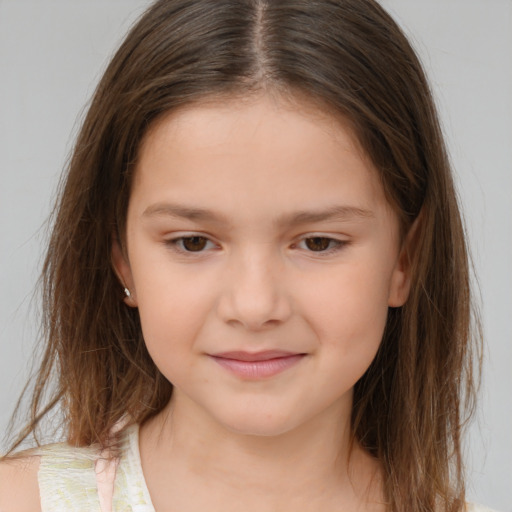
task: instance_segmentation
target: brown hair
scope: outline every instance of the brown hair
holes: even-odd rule
[[[398,26],[374,0],[161,0],[152,5],[126,37],[99,84],[82,127],[62,187],[42,277],[46,348],[34,387],[30,422],[13,446],[35,432],[39,422],[58,403],[63,409],[67,439],[74,445],[108,444],[113,425],[126,415],[139,424],[162,410],[172,394],[172,386],[158,371],[145,348],[137,311],[122,303],[122,289],[111,266],[111,250],[115,237],[123,241],[130,186],[140,144],[150,125],[167,112],[204,99],[244,96],[263,90],[294,95],[301,94],[349,120],[379,173],[388,198],[398,215],[405,235],[416,220],[415,248],[410,255],[413,279],[409,300],[403,307],[390,309],[382,344],[375,360],[355,388],[352,422],[354,438],[382,463],[390,511],[462,511],[465,496],[460,434],[474,402],[473,346],[479,350],[479,328],[472,329],[468,258],[460,215],[446,151],[431,94],[418,58]],[[52,376],[56,376],[55,388],[48,387]]]

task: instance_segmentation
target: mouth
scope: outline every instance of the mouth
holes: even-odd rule
[[[277,350],[268,350],[270,351],[255,352],[235,351],[209,355],[213,360],[222,367],[231,373],[243,379],[250,380],[257,380],[271,377],[285,371],[299,363],[307,355],[303,353],[294,353]]]

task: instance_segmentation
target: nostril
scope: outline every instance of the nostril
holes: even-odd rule
[[[282,321],[277,319],[270,319],[262,321],[251,319],[246,316],[242,315],[237,315],[237,318],[231,318],[225,322],[234,327],[241,326],[251,331],[257,332],[276,327],[282,323]]]

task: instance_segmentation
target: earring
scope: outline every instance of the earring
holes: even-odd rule
[[[124,290],[124,292],[127,298],[131,298],[131,293],[129,289],[125,287]]]

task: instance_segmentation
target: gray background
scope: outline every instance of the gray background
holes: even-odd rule
[[[467,449],[471,498],[503,512],[512,511],[512,290],[512,0],[382,0],[384,4],[405,28],[423,59],[435,91],[455,168],[480,284],[487,345],[483,387],[477,421],[471,427]],[[59,176],[71,148],[80,116],[109,57],[132,21],[149,3],[144,0],[0,0],[0,438],[25,379],[37,332],[37,304],[31,304],[31,297],[38,274],[45,237],[42,227],[49,212]]]

